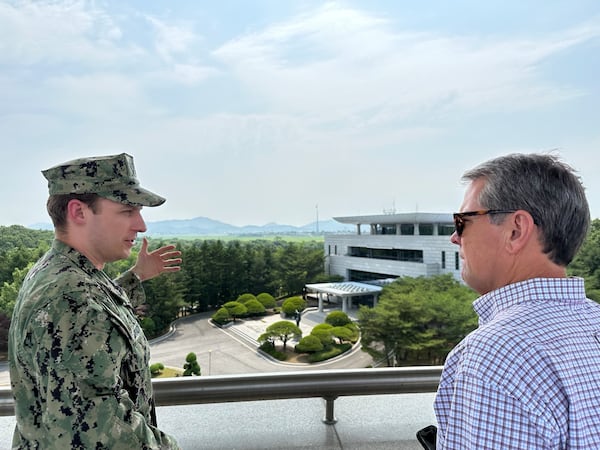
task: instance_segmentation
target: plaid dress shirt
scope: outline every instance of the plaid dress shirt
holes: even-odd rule
[[[475,301],[474,307],[479,317],[479,327],[464,339],[448,356],[434,405],[438,426],[437,449],[600,449],[600,305],[586,298],[583,280],[576,278],[543,279],[539,278],[513,284],[486,294]]]

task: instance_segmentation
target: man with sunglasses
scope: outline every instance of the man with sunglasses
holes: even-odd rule
[[[551,449],[600,448],[600,305],[586,298],[582,279],[567,277],[566,270],[585,238],[590,224],[590,213],[582,184],[572,168],[551,154],[513,154],[488,161],[466,172],[463,178],[468,184],[460,211],[454,215],[456,230],[450,240],[460,247],[463,281],[482,295],[473,304],[479,318],[479,327],[462,341],[447,357],[434,406],[438,424],[437,449]]]

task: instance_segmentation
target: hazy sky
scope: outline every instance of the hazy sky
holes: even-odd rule
[[[47,187],[40,170],[73,158],[127,152],[133,155],[142,185],[168,198],[162,207],[144,209],[147,221],[204,216],[236,225],[277,223],[300,225],[337,216],[399,212],[452,212],[461,204],[464,187],[459,180],[464,170],[490,157],[513,152],[556,150],[581,173],[595,218],[600,216],[600,4],[597,0],[472,0],[434,1],[384,0],[330,2],[270,0],[152,1],[148,0],[46,1],[0,1],[0,191],[3,195],[0,225],[48,222],[45,206]]]

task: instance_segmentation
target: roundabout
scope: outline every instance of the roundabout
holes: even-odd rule
[[[215,325],[210,320],[211,313],[203,313],[180,319],[174,323],[171,331],[166,335],[151,341],[151,363],[161,362],[167,367],[182,368],[188,352],[194,352],[200,365],[202,376],[215,375],[325,369],[362,368],[371,366],[373,362],[372,357],[360,349],[360,343],[355,344],[351,350],[335,358],[317,363],[305,363],[305,354],[299,354],[287,361],[279,361],[258,350],[259,345],[258,338],[273,323],[283,320],[279,314],[275,314],[254,319],[240,321],[222,328]],[[309,309],[304,312],[299,326],[303,336],[309,335],[313,327],[324,322],[327,315],[331,310],[320,311]],[[292,348],[298,341],[289,341],[288,346]]]

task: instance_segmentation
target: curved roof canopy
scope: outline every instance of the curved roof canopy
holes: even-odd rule
[[[371,295],[380,293],[383,287],[366,283],[354,282],[340,282],[338,283],[329,283],[307,284],[306,287],[309,292],[314,292],[325,293],[342,297],[350,297],[364,295]]]
[[[341,223],[361,225],[359,224],[395,224],[408,223],[412,224],[421,223],[453,223],[453,216],[449,213],[422,213],[416,212],[414,213],[407,213],[387,214],[371,215],[334,217],[335,220]]]

